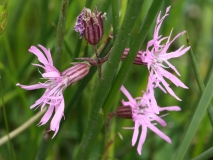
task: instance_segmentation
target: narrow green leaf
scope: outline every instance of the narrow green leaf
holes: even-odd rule
[[[210,102],[212,98],[213,94],[213,89],[212,91],[213,85],[213,74],[212,74],[210,79],[209,82],[208,82],[203,94],[196,109],[192,119],[191,120],[191,121],[182,141],[175,155],[174,160],[182,160],[184,157],[194,136],[197,129],[198,129],[198,125],[199,125],[203,117]]]
[[[211,148],[207,150],[198,156],[192,159],[193,160],[206,160],[213,157],[213,147],[211,147]]]
[[[200,73],[199,70],[194,54],[194,53],[192,49],[192,46],[189,51],[191,60],[192,61],[192,65],[194,70],[197,82],[201,92],[203,93],[205,89],[205,86]],[[211,122],[212,128],[213,126],[213,108],[211,104],[210,104],[207,110],[210,122]],[[187,40],[188,46],[190,46],[190,42],[188,37],[188,33],[187,36]]]
[[[3,5],[4,6],[0,5],[0,35],[3,33],[7,25],[7,2]]]
[[[119,10],[118,6],[119,4],[117,0],[111,0],[112,10],[112,18],[113,22],[112,20],[113,32],[113,36],[114,42],[118,33],[119,25]]]

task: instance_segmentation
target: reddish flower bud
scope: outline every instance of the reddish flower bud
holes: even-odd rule
[[[147,65],[147,63],[143,62],[141,58],[141,57],[144,52],[145,51],[139,50],[133,62],[133,64],[142,65]],[[129,48],[125,48],[125,49],[122,56],[122,61],[124,61],[130,49]]]
[[[132,110],[130,106],[122,106],[118,108],[116,112],[117,116],[121,117],[122,118],[128,119],[132,119]]]
[[[83,34],[86,40],[89,44],[94,45],[98,44],[101,39],[102,39],[104,31],[103,26],[103,18],[106,17],[106,13],[102,14],[98,10],[96,5],[93,12],[92,13],[90,9],[86,8],[83,9],[82,12],[77,18],[76,24],[74,28],[75,31],[80,33],[80,39],[82,35]]]
[[[86,63],[76,63],[75,65],[63,71],[61,74],[62,77],[67,77],[67,84],[66,84],[67,86],[73,83],[82,79],[83,78],[89,73],[90,65]]]

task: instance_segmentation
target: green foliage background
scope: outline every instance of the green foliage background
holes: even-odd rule
[[[18,0],[9,0],[8,5],[7,28],[0,37],[0,69],[3,97],[9,127],[9,131],[16,129],[39,111],[30,110],[29,106],[33,104],[42,94],[44,90],[27,91],[15,86],[16,83],[27,84],[33,84],[38,82],[41,76],[37,67],[30,65],[38,62],[35,56],[27,51],[31,46],[39,44],[51,49],[51,53],[54,53],[54,47],[56,39],[56,29],[61,5],[61,1],[53,0],[49,1],[45,0]],[[195,110],[201,96],[197,83],[188,52],[185,55],[177,59],[171,61],[181,73],[180,79],[190,88],[187,90],[177,88],[171,84],[172,88],[183,101],[179,102],[168,94],[164,94],[159,90],[156,91],[156,98],[159,106],[165,106],[178,105],[183,109],[179,112],[172,112],[164,118],[169,125],[164,128],[158,127],[171,138],[173,144],[168,144],[152,132],[148,132],[146,141],[143,147],[143,153],[140,157],[137,152],[137,146],[131,147],[132,130],[125,130],[121,127],[133,126],[135,124],[130,120],[113,117],[116,121],[115,125],[114,142],[114,156],[108,159],[120,159],[124,160],[135,159],[147,159],[152,160],[165,159],[171,159],[174,155],[183,137],[183,135]],[[173,36],[182,31],[187,30],[194,53],[204,82],[206,83],[212,72],[213,62],[213,38],[213,22],[212,18],[213,12],[213,2],[210,0],[165,0],[160,10],[164,13],[167,6],[172,6],[168,16],[164,21],[160,32],[163,36],[167,36],[174,27]],[[65,119],[60,127],[60,131],[49,146],[46,159],[48,160],[67,159],[72,159],[80,142],[87,124],[92,103],[94,101],[93,94],[97,88],[98,82],[98,77],[96,72],[82,93],[78,95],[78,101],[73,104],[68,103],[79,86],[79,82],[67,88],[64,93],[66,106],[71,108]],[[79,1],[70,1],[69,5],[66,25],[65,44],[63,50],[63,55],[61,71],[70,66],[70,62],[73,62],[77,51],[81,51],[79,57],[83,57],[86,54],[92,57],[94,53],[91,46],[87,45],[84,38],[79,46],[79,35],[73,29],[77,15],[81,12],[85,4],[85,0]],[[34,159],[38,153],[44,132],[49,129],[49,124],[39,127],[35,123],[26,130],[11,140],[16,159]],[[201,123],[186,154],[185,159],[192,159],[211,147],[213,143],[213,136],[212,127],[206,114]],[[142,95],[141,90],[145,89],[147,82],[148,71],[145,67],[134,65],[126,79],[124,84],[129,91],[134,97]],[[112,24],[112,16],[111,1],[107,0],[92,0],[91,9],[97,4],[100,11],[107,12],[107,18],[104,22],[105,27],[104,32],[104,37],[100,44],[103,43],[105,38],[109,35]],[[106,140],[106,126],[105,124],[100,133],[90,156],[91,160],[101,159],[106,151],[104,143]],[[132,42],[152,2],[149,0],[144,0],[141,10],[141,12],[138,16],[128,43],[128,47]],[[6,143],[0,147],[0,160],[6,160],[11,158],[11,151]],[[0,104],[0,137],[7,134],[2,107],[3,104],[1,99]],[[121,24],[128,4],[128,0],[119,0],[119,23]],[[182,44],[186,44],[186,39],[184,35],[174,42],[170,48],[170,51],[177,50]],[[115,112],[115,108],[121,104],[121,100],[125,97],[121,93],[115,97],[116,103],[112,112]],[[152,38],[155,23],[154,22],[144,44]],[[0,5],[6,3],[1,0]],[[145,45],[140,49],[145,50]],[[123,139],[117,135],[122,135]],[[50,137],[53,135],[50,131]]]

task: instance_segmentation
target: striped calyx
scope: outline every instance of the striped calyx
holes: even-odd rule
[[[116,115],[122,118],[128,119],[132,119],[132,110],[130,106],[122,106],[118,108],[116,112]]]
[[[90,65],[86,63],[76,63],[75,65],[65,70],[61,73],[61,76],[65,79],[67,79],[66,86],[67,86],[73,83],[82,79],[83,78],[89,73]]]
[[[84,36],[86,40],[89,44],[94,45],[98,44],[101,39],[102,39],[104,33],[103,20],[102,20],[105,16],[106,18],[106,13],[102,14],[98,10],[96,5],[93,12],[92,13],[90,9],[86,8],[84,8],[84,16],[83,20],[84,28]]]

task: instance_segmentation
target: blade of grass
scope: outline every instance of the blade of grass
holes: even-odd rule
[[[193,160],[206,160],[213,157],[213,147],[210,148],[198,156],[192,159]]]
[[[192,46],[189,51],[191,60],[192,61],[192,65],[194,70],[197,82],[201,92],[203,93],[205,89],[205,86],[200,73],[199,70],[194,54],[193,49],[192,51]],[[207,110],[210,122],[211,122],[212,128],[213,126],[213,107],[210,105],[212,104],[210,104]],[[189,47],[190,45],[190,43],[189,38],[187,33],[186,35],[187,39],[187,43]]]
[[[203,117],[210,102],[212,98],[213,94],[213,89],[212,91],[213,85],[213,75],[212,73],[210,80],[209,80],[205,89],[200,100],[198,105],[192,118],[186,132],[182,141],[175,155],[174,160],[182,160],[184,157],[194,136],[197,129],[198,129],[198,125],[199,125]]]

